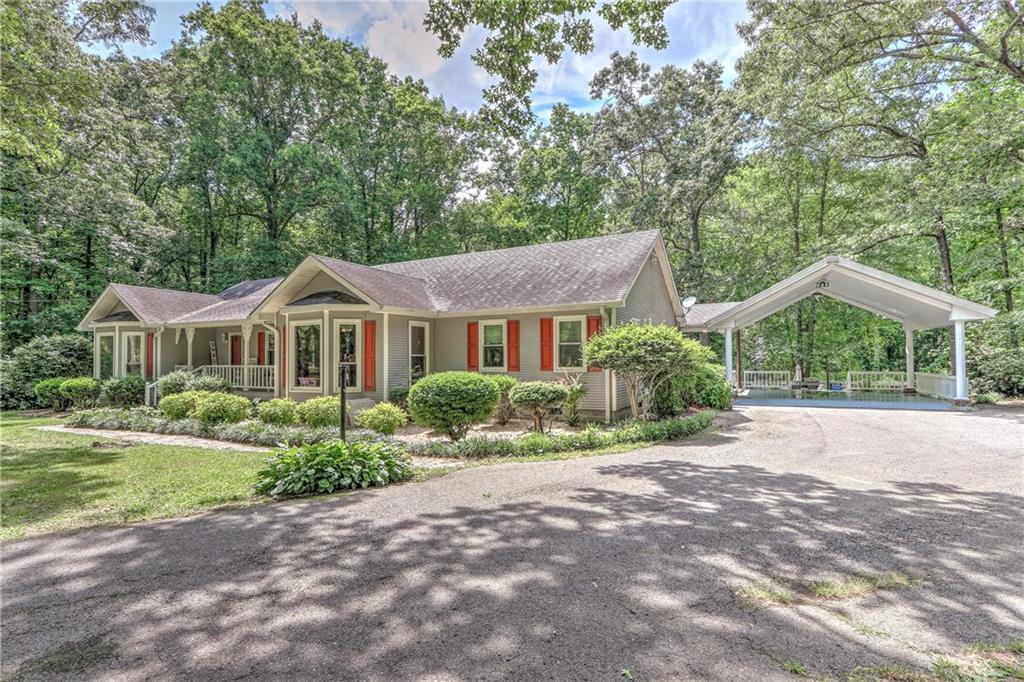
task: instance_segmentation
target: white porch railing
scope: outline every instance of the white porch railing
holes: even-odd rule
[[[903,390],[906,385],[906,372],[890,371],[849,371],[847,375],[846,390],[892,390],[896,391]]]
[[[956,377],[951,375],[945,375],[929,373],[916,372],[915,376],[916,388],[919,393],[949,399],[951,400],[956,398]]]
[[[274,365],[206,365],[198,367],[194,370],[197,374],[222,378],[227,381],[232,388],[257,391],[274,391]]]
[[[787,371],[766,371],[756,370],[746,371],[743,371],[743,386],[749,388],[789,388],[791,384],[791,372]]]

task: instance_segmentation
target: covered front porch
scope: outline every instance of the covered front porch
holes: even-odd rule
[[[698,332],[718,331],[724,338],[724,361],[726,377],[737,390],[811,391],[859,393],[919,393],[965,403],[970,395],[966,367],[966,326],[968,322],[990,319],[997,313],[994,309],[843,258],[830,256],[742,302],[725,304],[704,304],[695,319],[688,318],[683,330]],[[900,324],[904,333],[904,370],[841,370],[823,380],[800,376],[800,364],[793,369],[743,368],[741,357],[742,331],[770,316],[807,298],[816,296],[823,297],[856,307]],[[952,374],[918,373],[915,367],[915,332],[937,328],[952,328]]]

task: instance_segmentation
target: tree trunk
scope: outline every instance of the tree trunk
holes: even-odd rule
[[[937,242],[941,266],[943,288],[953,294],[954,280],[947,232],[944,223],[944,216],[939,215],[937,222],[937,229],[934,235]],[[955,349],[955,332],[954,327],[950,325],[947,333],[951,374],[956,374]]]
[[[1006,280],[1010,279],[1010,274],[1008,252],[1005,224],[1001,206],[997,204],[995,208],[995,217],[1001,260],[1001,275]],[[1011,312],[1014,310],[1013,301],[1013,287],[1008,282],[1004,287],[1005,304],[1007,312]]]

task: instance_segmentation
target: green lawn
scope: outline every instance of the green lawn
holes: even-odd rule
[[[196,448],[118,443],[115,439],[41,431],[32,427],[60,422],[54,418],[30,417],[7,412],[0,417],[0,540],[81,527],[124,523],[157,518],[178,517],[221,506],[236,506],[266,502],[269,498],[253,494],[250,487],[265,453],[211,450]]]

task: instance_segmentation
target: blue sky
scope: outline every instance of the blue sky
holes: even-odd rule
[[[265,3],[269,14],[284,15],[297,14],[303,23],[318,20],[329,34],[365,46],[373,54],[385,60],[396,75],[424,79],[432,93],[442,95],[447,103],[468,111],[477,110],[481,101],[481,91],[488,85],[488,75],[472,63],[471,56],[485,35],[479,29],[471,31],[456,54],[447,61],[437,54],[438,40],[423,28],[422,21],[427,9],[427,2],[303,2],[279,0]],[[670,63],[687,66],[697,59],[718,60],[725,64],[727,81],[733,77],[735,63],[743,51],[743,43],[736,33],[735,24],[747,16],[743,1],[681,1],[670,7],[666,16],[670,37],[670,47],[660,51],[641,48],[637,50],[643,59],[655,67]],[[536,63],[540,76],[533,96],[535,109],[542,117],[556,102],[566,102],[578,109],[595,109],[598,105],[590,99],[588,84],[593,74],[608,63],[608,57],[613,51],[627,52],[633,48],[628,31],[614,31],[599,18],[595,17],[595,51],[586,55],[566,54],[558,64]],[[124,45],[126,53],[143,56],[157,56],[180,35],[180,17],[196,6],[197,2],[150,2],[157,13],[151,28],[152,46]]]

